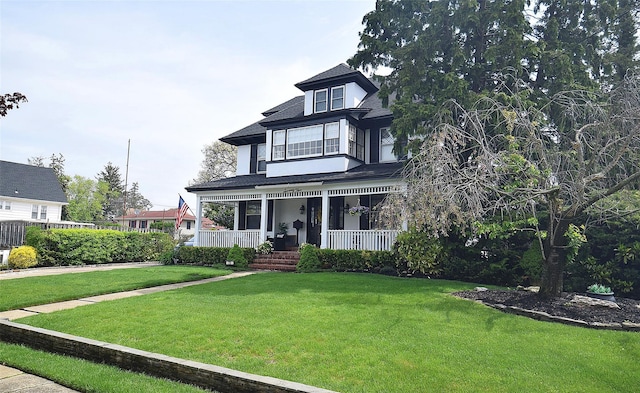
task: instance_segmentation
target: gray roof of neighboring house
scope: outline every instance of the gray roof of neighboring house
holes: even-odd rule
[[[385,179],[383,178],[395,179],[400,177],[403,165],[402,161],[395,163],[382,163],[362,165],[345,172],[324,173],[275,177],[268,178],[263,174],[242,175],[189,186],[185,189],[190,192],[208,190],[206,191],[252,188],[256,186],[273,185],[282,185],[309,182],[318,182],[331,183],[353,181],[358,181],[370,179]]]
[[[67,198],[53,169],[51,168],[41,167],[4,161],[0,161],[0,196],[56,202],[67,204]]]

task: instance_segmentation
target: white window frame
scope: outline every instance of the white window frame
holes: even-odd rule
[[[258,144],[256,150],[256,173],[262,173],[266,172],[266,154],[267,156],[266,149],[266,144],[262,143],[264,144]],[[264,169],[260,169],[260,163],[263,162],[264,164]],[[261,152],[261,147],[262,149],[262,155]]]
[[[41,205],[40,208],[40,218],[41,220],[45,220],[47,216],[47,206],[45,205]]]
[[[322,124],[310,126],[288,129],[287,132],[286,159],[313,157],[323,156],[324,134],[324,128]],[[305,137],[300,138],[296,133],[304,134],[305,132],[309,132],[311,134],[318,133],[319,138],[313,139],[309,137],[305,139]],[[312,149],[316,152],[304,153],[297,153],[301,150],[306,150],[308,149]]]
[[[314,103],[313,110],[314,108],[314,113],[320,113],[327,112],[329,105],[328,89],[320,89],[322,90],[318,90],[314,91]],[[325,96],[323,100],[318,101],[318,94],[323,92]],[[318,109],[318,103],[324,103],[324,109]]]
[[[287,134],[286,130],[279,130],[273,131],[272,142],[272,161],[285,160],[286,158],[286,150],[287,144],[286,142],[287,138]],[[278,139],[282,139],[282,143],[279,143]]]
[[[340,150],[340,122],[333,122],[324,124],[324,155],[330,155],[339,154]],[[330,132],[332,135],[336,131],[333,127],[337,127],[337,137],[331,137]]]
[[[379,134],[380,140],[379,146],[380,146],[379,156],[380,162],[386,162],[397,161],[397,157],[393,151],[394,143],[395,141],[389,127],[380,128]],[[382,134],[387,133],[392,138],[393,142],[391,143],[383,143],[384,138]]]
[[[331,110],[337,110],[344,109],[345,107],[345,86],[339,86],[335,87],[331,87]],[[335,98],[335,91],[337,91],[341,89],[342,95],[339,99],[340,99],[341,105],[339,106],[334,106]]]
[[[36,204],[32,205],[31,219],[38,219],[39,205],[34,205]]]

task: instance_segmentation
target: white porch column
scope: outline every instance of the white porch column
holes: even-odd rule
[[[261,193],[261,210],[260,233],[260,243],[264,243],[267,239],[267,228],[268,212],[268,208],[267,197],[266,193]]]
[[[234,203],[234,225],[232,229],[236,231],[238,230],[239,226],[239,222],[240,218],[239,213],[239,203],[235,202],[237,203]]]
[[[199,246],[200,230],[202,226],[202,206],[201,197],[200,195],[196,195],[196,212],[195,229],[194,244],[195,246]]]
[[[322,190],[322,211],[321,234],[321,243],[320,248],[323,249],[327,248],[328,244],[328,239],[329,209],[330,209],[329,205],[329,201],[328,190]]]

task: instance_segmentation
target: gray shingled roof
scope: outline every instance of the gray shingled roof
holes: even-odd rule
[[[373,92],[377,89],[374,83],[367,78],[360,72],[343,63],[301,82],[295,84],[296,87],[304,91],[316,85],[325,83],[326,82],[350,79],[354,79],[358,81],[362,88],[369,92]]]
[[[64,193],[56,175],[52,168],[39,167],[35,166],[4,161],[0,161],[0,196],[56,202],[67,203],[67,199]]]
[[[242,175],[190,186],[185,189],[190,192],[254,188],[255,186],[274,185],[282,185],[309,182],[318,182],[331,183],[363,180],[372,179],[382,179],[387,178],[391,179],[400,177],[403,163],[382,163],[362,165],[345,172],[340,172],[274,177],[268,178],[263,174]]]

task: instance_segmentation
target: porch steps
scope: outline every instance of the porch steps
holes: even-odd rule
[[[270,254],[257,254],[252,263],[248,265],[251,269],[260,270],[294,271],[300,259],[300,255],[298,251],[274,251]]]

